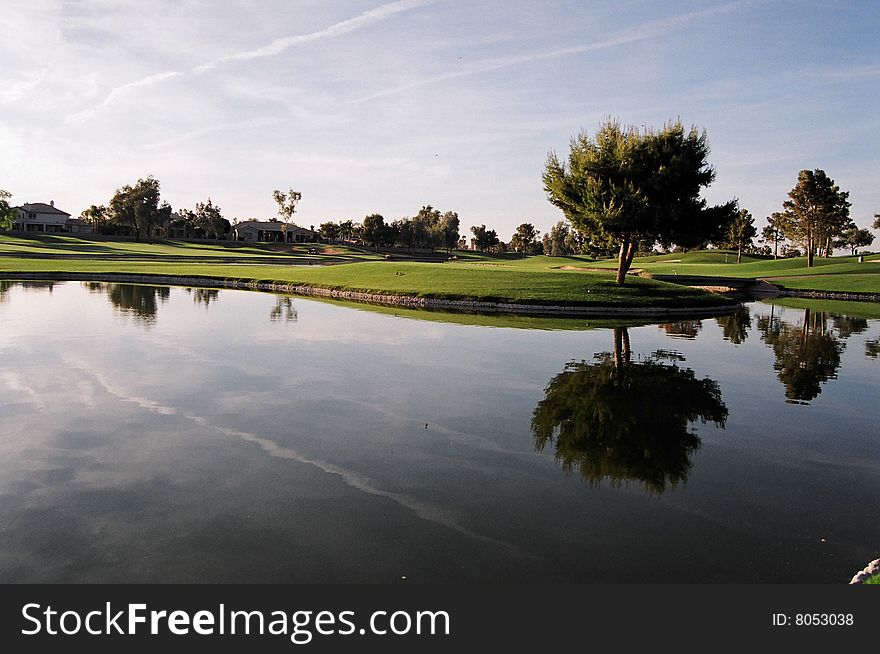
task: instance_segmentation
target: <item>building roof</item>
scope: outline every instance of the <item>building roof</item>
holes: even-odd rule
[[[53,205],[44,203],[27,203],[17,207],[27,212],[43,214],[58,214],[67,216],[71,215],[54,207]]]
[[[287,225],[287,231],[291,233],[302,233],[315,234],[316,232],[299,226],[292,223],[286,223],[279,221],[270,221],[248,220],[233,225],[233,229],[238,229],[249,228],[257,230],[270,231],[275,231],[280,232],[285,224]]]

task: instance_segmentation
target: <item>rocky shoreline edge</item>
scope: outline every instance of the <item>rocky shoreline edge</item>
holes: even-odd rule
[[[868,564],[864,569],[855,574],[849,584],[862,584],[872,577],[876,575],[880,574],[880,559],[876,559]]]

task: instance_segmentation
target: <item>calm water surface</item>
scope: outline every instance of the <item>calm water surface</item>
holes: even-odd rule
[[[679,582],[843,582],[880,553],[880,451],[880,320],[861,317],[854,305],[799,303],[797,307],[755,303],[734,317],[626,327],[566,321],[556,330],[464,325],[287,297],[247,292],[105,284],[0,283],[0,582],[365,582],[422,581]],[[877,305],[868,305],[860,315],[878,315]]]

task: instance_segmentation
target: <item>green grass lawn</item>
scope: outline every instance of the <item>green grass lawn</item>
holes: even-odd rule
[[[778,286],[791,289],[854,292],[880,292],[880,254],[866,255],[864,263],[858,263],[858,257],[846,256],[826,258],[815,258],[813,268],[807,268],[805,258],[783,259],[744,256],[740,264],[735,263],[735,254],[721,251],[700,251],[696,252],[641,257],[634,260],[633,267],[658,275],[686,275],[765,279]],[[613,269],[617,266],[616,260],[585,261],[582,266]]]
[[[614,260],[594,260],[585,256],[557,257],[483,254],[475,252],[436,253],[437,260],[453,257],[446,263],[406,261],[403,253],[386,262],[382,254],[365,249],[334,246],[328,254],[308,254],[309,244],[215,244],[165,240],[149,243],[124,240],[102,240],[50,235],[26,238],[0,234],[0,255],[7,252],[16,256],[0,256],[0,270],[8,272],[118,272],[228,278],[300,284],[339,289],[451,299],[473,299],[537,303],[639,306],[703,306],[725,302],[723,298],[697,290],[630,275],[626,287],[618,287],[613,281]],[[869,255],[861,265],[855,257],[817,258],[815,267],[807,270],[803,259],[781,259],[747,256],[737,265],[733,254],[720,251],[703,251],[678,254],[655,255],[636,259],[632,266],[653,274],[761,278],[789,289],[861,292],[880,292],[880,255]]]

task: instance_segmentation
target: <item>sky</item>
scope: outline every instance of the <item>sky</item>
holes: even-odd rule
[[[736,198],[762,225],[767,214],[780,210],[801,169],[821,168],[850,194],[852,219],[865,228],[880,211],[880,39],[880,1],[773,0],[690,2],[583,1],[347,0],[218,1],[174,0],[3,0],[0,16],[7,37],[0,41],[0,187],[12,192],[14,204],[51,201],[74,216],[91,204],[106,204],[116,189],[151,174],[160,179],[163,198],[176,208],[190,208],[210,197],[228,220],[276,216],[273,188],[303,193],[293,222],[306,226],[380,213],[389,221],[414,214],[425,204],[459,213],[463,232],[484,223],[506,241],[520,223],[531,222],[543,233],[563,217],[547,200],[540,177],[550,149],[566,156],[570,138],[583,129],[593,134],[604,119],[657,128],[674,118],[707,131],[716,178],[705,194],[711,204]]]

